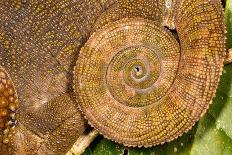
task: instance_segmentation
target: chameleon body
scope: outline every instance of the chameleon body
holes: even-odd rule
[[[79,136],[85,129],[85,122],[83,117],[80,113],[79,106],[91,125],[106,137],[129,146],[144,146],[148,147],[173,140],[191,128],[194,124],[205,112],[215,93],[223,65],[225,54],[225,26],[221,4],[219,0],[123,0],[0,0],[0,64],[9,74],[14,85],[20,106],[17,112],[17,124],[7,146],[4,146],[3,139],[0,140],[0,154],[63,154],[67,152]],[[148,72],[150,81],[145,78],[143,85],[139,82]],[[177,33],[171,33],[168,29],[176,29]],[[157,91],[147,95],[148,89]],[[1,136],[6,127],[1,128]],[[112,42],[107,42],[107,38],[111,38]],[[136,90],[142,90],[139,96]],[[4,121],[10,118],[0,117]],[[134,61],[128,61],[134,56]],[[120,68],[124,63],[125,69]],[[98,85],[102,81],[105,85]]]

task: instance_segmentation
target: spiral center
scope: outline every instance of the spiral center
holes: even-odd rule
[[[118,54],[114,56],[109,66],[107,73],[107,83],[111,92],[114,94],[116,93],[115,90],[118,90],[114,87],[121,86],[122,89],[127,88],[127,91],[131,93],[129,94],[133,94],[137,91],[147,91],[148,88],[153,87],[159,76],[161,67],[160,64],[157,54],[152,50],[147,47],[143,46],[138,46],[140,47],[134,46],[123,49],[119,52],[118,53]]]
[[[141,61],[143,60],[139,61],[141,60],[133,60],[127,64],[132,65],[130,73],[130,78],[131,78],[138,81],[145,77],[147,72],[147,66]]]
[[[136,66],[134,69],[134,71],[136,75],[137,76],[138,76],[142,75],[143,71],[141,68],[141,66]]]

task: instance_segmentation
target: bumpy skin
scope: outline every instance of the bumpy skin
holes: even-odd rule
[[[13,83],[9,75],[4,68],[0,67],[0,151],[1,149],[0,153],[4,155],[8,154],[9,152],[8,147],[9,149],[10,137],[12,136],[14,128],[15,128],[16,120],[16,110],[18,109],[19,105],[17,94],[13,85]]]
[[[79,113],[78,107],[73,95],[72,85],[73,69],[79,49],[88,37],[96,19],[107,6],[104,1],[92,0],[76,1],[62,0],[0,0],[0,63],[10,74],[13,82],[18,93],[20,105],[18,112],[18,124],[15,129],[15,132],[10,149],[10,154],[64,154],[72,145],[78,137],[84,130],[84,122],[82,117]],[[0,154],[3,152],[1,148]]]
[[[206,110],[215,92],[221,71],[224,54],[224,24],[222,10],[219,1],[213,0],[204,1],[198,0],[174,0],[170,8],[165,7],[166,1],[143,0],[39,0],[0,0],[0,64],[9,72],[19,97],[20,107],[18,111],[18,124],[15,128],[15,133],[10,141],[9,154],[63,154],[70,148],[84,128],[84,123],[77,106],[77,102],[81,102],[82,109],[93,126],[107,137],[130,146],[149,146],[172,140],[190,128]],[[118,98],[124,99],[122,93],[129,94],[129,97],[133,97],[133,91],[127,90],[128,87],[116,89],[115,88],[120,81],[114,81],[114,77],[122,77],[113,70],[114,66],[120,66],[120,61],[111,62],[108,54],[116,52],[112,49],[120,44],[106,46],[103,54],[105,65],[109,64],[109,73],[113,72],[106,77],[111,81],[107,85],[114,89],[101,88],[93,84],[97,81],[105,81],[103,71],[100,75],[98,70],[82,71],[83,67],[78,67],[85,63],[90,67],[99,60],[89,52],[88,48],[84,48],[76,67],[75,86],[78,98],[74,98],[72,89],[73,83],[73,68],[76,62],[79,51],[92,33],[97,31],[86,46],[92,48],[91,42],[100,42],[94,36],[103,36],[101,28],[108,24],[104,29],[117,38],[118,33],[110,29],[118,24],[120,30],[124,29],[121,22],[112,23],[126,17],[140,19],[124,22],[134,28],[131,32],[134,36],[138,27],[133,25],[139,21],[144,32],[140,32],[143,39],[136,35],[142,44],[152,41],[149,37],[143,34],[146,32],[153,37],[159,35],[163,48],[157,48],[158,44],[148,49],[148,45],[129,49],[129,51],[137,53],[137,57],[142,60],[145,56],[148,60],[155,61],[158,66],[150,64],[149,72],[153,71],[154,75],[150,83],[142,85],[137,84],[136,89],[149,86],[159,78],[161,74],[165,77],[164,83],[169,82],[161,90],[171,89],[166,94],[162,92],[160,103],[152,102],[154,98],[159,99],[159,92],[151,98],[138,98],[139,102],[126,102],[122,104],[115,104],[115,109],[111,108],[109,103],[113,98],[103,98],[105,93],[118,95],[119,90],[126,90],[121,93]],[[181,46],[177,42],[161,25],[177,29]],[[141,65],[138,74],[134,68],[132,76],[139,77],[145,74],[140,72],[148,69],[146,65]],[[150,53],[153,48],[162,51],[164,57],[159,57]],[[86,85],[87,90],[83,90],[80,79],[91,80],[90,85]],[[169,46],[163,46],[170,42],[174,50],[166,55],[165,50]],[[133,88],[134,83],[129,74],[125,74],[126,80]],[[94,96],[101,97],[102,105],[97,105]],[[162,59],[167,63],[166,70],[160,68]],[[128,67],[127,73],[130,73],[131,67]],[[89,53],[87,60],[84,55]],[[90,105],[89,100],[95,100]],[[90,91],[98,88],[97,92]],[[132,69],[135,64],[131,63]],[[174,68],[168,69],[171,65]],[[167,36],[162,39],[162,35]],[[166,104],[161,104],[166,100]],[[122,35],[127,33],[123,31]],[[3,153],[3,148],[0,153]]]
[[[90,124],[106,137],[127,146],[142,146],[149,147],[171,141],[189,130],[199,119],[205,113],[215,94],[218,83],[222,72],[225,55],[225,26],[222,8],[219,0],[178,0],[168,5],[167,1],[119,0],[99,17],[94,26],[94,33],[81,50],[76,64],[75,71],[74,87],[78,97],[82,110],[86,116]],[[166,26],[177,31],[179,43],[173,35],[164,26]]]

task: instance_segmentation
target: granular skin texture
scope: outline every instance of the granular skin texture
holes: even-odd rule
[[[0,62],[1,66],[5,68],[10,75],[18,95],[20,105],[17,118],[18,124],[15,128],[16,133],[12,137],[11,145],[9,148],[9,154],[22,154],[26,155],[37,154],[63,154],[68,151],[79,136],[85,129],[83,116],[80,113],[77,103],[74,98],[72,87],[73,67],[75,63],[78,52],[82,45],[88,37],[93,23],[103,10],[100,2],[94,0],[88,1],[72,1],[68,0],[56,1],[45,0],[45,1],[38,0],[33,1],[25,0],[0,0]]]
[[[189,130],[206,111],[214,96],[222,70],[225,53],[225,26],[222,8],[219,0],[103,0],[0,0],[0,61],[1,71],[13,82],[10,86],[16,96],[18,108],[16,113],[17,122],[7,144],[3,143],[4,131],[7,127],[4,123],[0,128],[0,154],[22,154],[26,155],[37,154],[65,154],[72,146],[79,136],[85,130],[86,124],[83,117],[84,114],[90,124],[105,137],[128,146],[143,146],[148,147],[171,141]],[[0,121],[11,121],[9,115],[1,116],[4,110],[0,113]],[[177,34],[172,33],[167,29],[175,29]],[[3,108],[12,113],[8,105]],[[83,114],[79,113],[81,108]]]
[[[10,137],[12,136],[16,121],[16,110],[18,109],[19,105],[17,94],[15,91],[15,89],[12,81],[9,75],[5,69],[1,67],[0,68],[0,151],[1,149],[0,153],[4,155],[9,153],[8,147],[10,147],[8,145],[10,141]]]
[[[74,71],[74,89],[77,94],[77,98],[88,121],[91,125],[107,138],[111,139],[126,146],[139,146],[150,147],[172,141],[184,133],[189,131],[192,127],[205,113],[215,94],[222,70],[225,56],[225,25],[223,17],[223,13],[220,1],[182,0],[171,1],[171,5],[166,1],[119,0],[101,15],[94,24],[94,32],[81,50]],[[171,33],[168,29],[176,29],[177,35]]]

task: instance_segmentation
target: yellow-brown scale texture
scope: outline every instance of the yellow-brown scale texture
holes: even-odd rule
[[[0,0],[0,63],[10,75],[18,96],[20,106],[18,110],[18,123],[15,127],[15,134],[11,135],[9,146],[9,154],[22,154],[26,155],[37,154],[63,154],[68,151],[80,134],[84,131],[85,123],[78,107],[79,102],[83,112],[91,124],[106,137],[129,146],[151,146],[170,141],[188,131],[205,112],[215,93],[223,65],[225,40],[223,13],[219,0],[87,0]],[[178,39],[163,26],[177,29]],[[3,146],[3,138],[1,138],[0,146]],[[0,154],[5,150],[1,149]]]
[[[9,75],[4,68],[0,67],[0,154],[7,155],[9,152],[8,148],[10,141],[10,137],[12,136],[13,132],[16,122],[16,111],[18,108],[19,104],[16,92],[15,91],[11,78],[10,79]]]
[[[116,21],[122,18],[127,17],[142,17],[147,19],[156,20],[157,22],[161,22],[163,17],[164,7],[164,1],[144,0],[132,0],[134,1],[128,0],[117,0],[114,4],[101,14],[97,20],[94,25],[93,31],[97,31],[96,30],[113,21]]]
[[[96,0],[36,0],[0,0],[0,64],[10,73],[11,77],[19,96],[20,108],[18,112],[18,120],[19,124],[16,128],[16,135],[13,137],[14,141],[10,154],[63,154],[68,151],[77,138],[84,130],[84,122],[82,117],[79,113],[77,103],[74,99],[72,85],[73,69],[79,50],[84,42],[88,39],[92,27],[97,18],[107,7],[104,1]],[[21,139],[26,139],[22,144]],[[32,147],[34,151],[30,151]]]
[[[225,53],[225,26],[222,8],[219,0],[177,0],[170,4],[169,3],[173,1],[127,0],[118,0],[103,13],[99,17],[95,23],[94,28],[95,33],[89,38],[87,42],[81,50],[75,66],[74,88],[82,110],[91,125],[107,138],[123,144],[127,146],[142,146],[149,147],[171,141],[191,129],[192,127],[206,111],[215,94],[222,70]],[[178,41],[170,31],[162,25],[177,29]],[[165,17],[168,10],[175,8]]]

